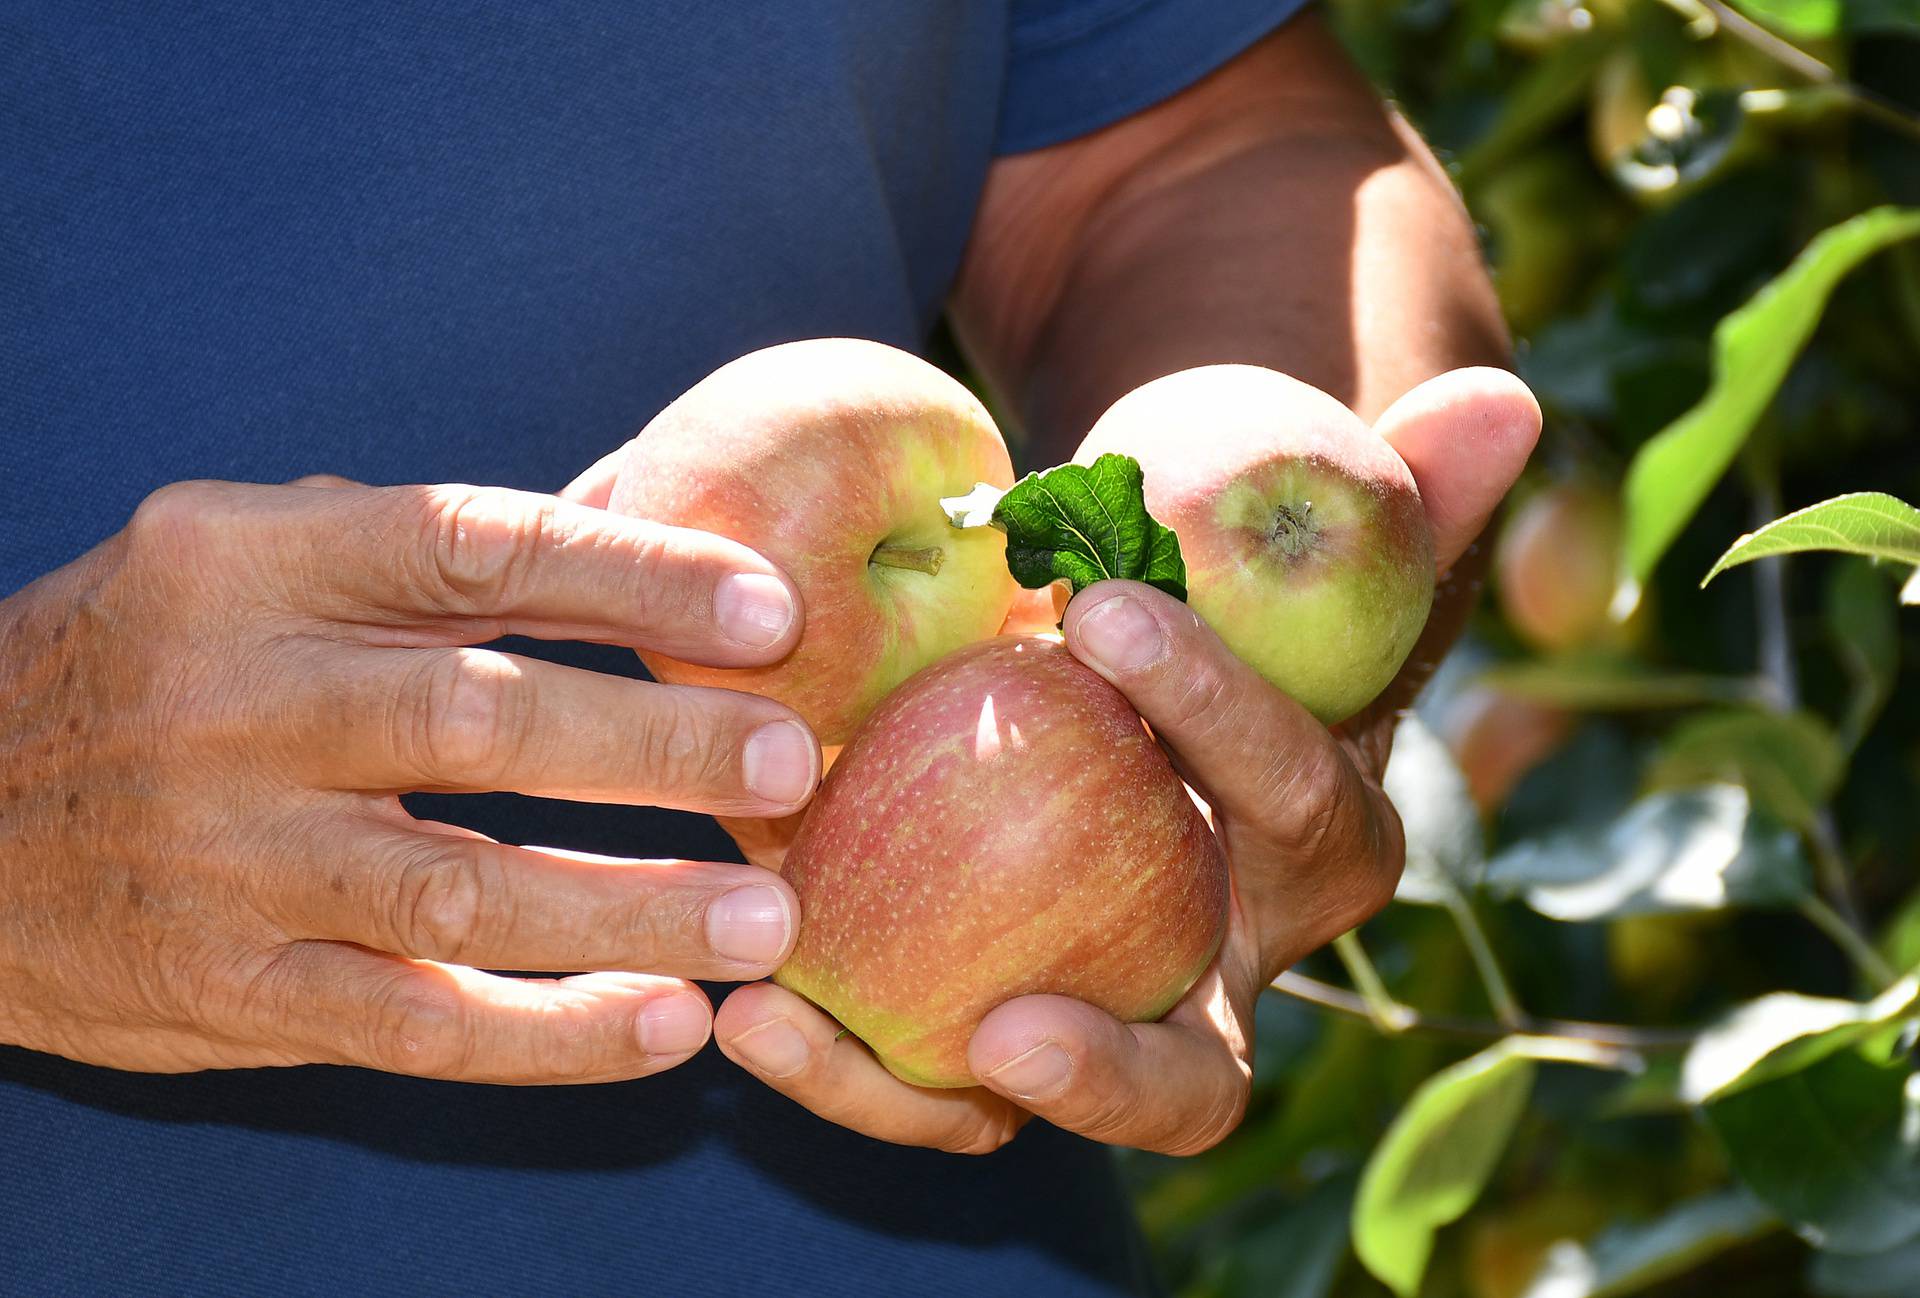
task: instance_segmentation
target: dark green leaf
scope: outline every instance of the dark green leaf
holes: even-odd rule
[[[1356,1180],[1350,1172],[1331,1176],[1317,1184],[1301,1201],[1288,1205],[1277,1217],[1241,1237],[1228,1264],[1228,1291],[1240,1294],[1257,1294],[1265,1298],[1322,1298],[1329,1293],[1348,1248],[1348,1222]]]
[[[1717,910],[1732,906],[1790,906],[1807,894],[1809,870],[1794,835],[1754,817],[1747,791],[1730,784],[1668,791],[1643,797],[1605,826],[1574,828],[1517,843],[1498,854],[1486,868],[1486,885],[1494,894],[1517,897],[1536,912],[1561,921],[1579,922],[1637,914]]]
[[[1832,731],[1819,718],[1806,713],[1779,713],[1742,709],[1707,713],[1687,719],[1668,736],[1648,776],[1649,788],[1684,788],[1720,782],[1737,783],[1748,790],[1757,809],[1786,824],[1805,830],[1830,798],[1844,773],[1845,757]]]
[[[1868,561],[1852,559],[1833,564],[1825,589],[1825,624],[1834,650],[1853,684],[1852,696],[1840,736],[1843,747],[1850,752],[1856,748],[1890,698],[1899,668],[1899,633],[1890,586]]]
[[[1778,1227],[1778,1217],[1746,1190],[1734,1188],[1684,1201],[1653,1220],[1610,1227],[1584,1246],[1570,1241],[1555,1245],[1521,1298],[1608,1298],[1633,1293],[1687,1271],[1709,1258]]]
[[[1064,578],[1077,590],[1100,580],[1122,578],[1143,581],[1183,601],[1186,597],[1186,571],[1175,533],[1152,518],[1145,505],[1142,468],[1132,456],[1102,454],[1091,466],[1065,465],[1027,476],[1002,496],[993,511],[993,523],[1006,531],[1008,568],[1023,586],[1035,590]]]
[[[1721,1141],[1735,1174],[1812,1244],[1838,1253],[1877,1253],[1920,1234],[1920,1112],[1916,1112],[1915,1075],[1904,1060],[1885,1066],[1854,1051],[1841,1051],[1809,1069],[1733,1094],[1705,1108],[1706,1120]]]

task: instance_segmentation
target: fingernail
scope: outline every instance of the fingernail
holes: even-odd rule
[[[733,1048],[757,1071],[771,1077],[782,1078],[794,1075],[803,1069],[808,1061],[809,1049],[804,1036],[785,1019],[775,1018],[750,1028],[732,1041]]]
[[[795,617],[794,602],[786,587],[776,578],[767,574],[741,573],[728,576],[719,583],[714,596],[713,610],[715,618],[722,631],[737,642],[756,648],[763,648],[775,644],[786,634]]]
[[[674,994],[652,998],[639,1013],[638,1036],[642,1048],[648,1055],[665,1056],[688,1054],[698,1049],[706,1040],[710,1026],[708,1009],[703,1002],[690,995]]]
[[[1057,1043],[1046,1041],[1028,1050],[988,1072],[987,1077],[999,1089],[1021,1100],[1044,1100],[1062,1091],[1071,1077],[1073,1066],[1071,1058]]]
[[[777,888],[762,883],[734,888],[715,899],[708,907],[705,921],[707,938],[712,949],[723,958],[751,964],[771,964],[784,954],[792,926],[784,894]]]
[[[745,746],[743,760],[743,779],[749,791],[766,802],[785,805],[799,802],[811,792],[815,780],[814,749],[810,736],[797,722],[781,721],[762,726],[750,736]]]
[[[1130,596],[1115,596],[1104,601],[1078,620],[1075,627],[1075,639],[1099,664],[1116,673],[1133,671],[1147,666],[1161,655],[1164,639],[1159,622]]]

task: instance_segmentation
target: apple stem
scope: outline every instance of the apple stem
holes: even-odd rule
[[[872,552],[868,562],[883,566],[920,572],[931,576],[937,575],[944,561],[945,553],[942,547],[908,547],[881,543]]]
[[[1311,525],[1312,501],[1303,501],[1299,506],[1293,507],[1283,504],[1276,507],[1274,521],[1269,535],[1271,540],[1280,546],[1290,556],[1297,555],[1309,547],[1313,533]]]

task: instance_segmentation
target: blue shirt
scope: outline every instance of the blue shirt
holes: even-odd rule
[[[839,333],[923,346],[955,272],[990,159],[1085,133],[1167,97],[1251,44],[1304,0],[476,0],[472,3],[10,0],[0,17],[0,594],[11,592],[113,533],[153,487],[193,476],[271,482],[322,470],[374,482],[458,480],[554,490],[722,361],[778,340]],[[0,1048],[0,1293],[1094,1294],[1142,1286],[1141,1255],[1105,1151],[1041,1126],[984,1161],[884,1146],[818,1121],[709,1052],[662,1078],[601,1087],[498,1090],[320,1067],[158,1077],[118,1073]],[[498,797],[415,800],[417,810],[503,837],[614,853],[732,857],[713,822],[666,812]],[[637,672],[626,651],[550,645],[535,651],[603,670]]]

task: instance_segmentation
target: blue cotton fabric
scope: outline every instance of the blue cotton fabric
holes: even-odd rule
[[[371,482],[468,481],[551,491],[626,438],[676,394],[729,358],[784,339],[840,333],[922,348],[952,281],[991,158],[1068,139],[1148,106],[1206,74],[1283,21],[1303,0],[478,0],[468,3],[9,0],[0,7],[0,595],[15,591],[115,532],[146,492],[180,478],[274,481],[324,471]],[[627,1085],[518,1089],[461,1086],[322,1067],[160,1077],[123,1074],[0,1047],[0,1294],[194,1294],[1117,1294],[1150,1284],[1107,1152],[1038,1124],[998,1156],[973,1160],[878,1144],[815,1119],[709,1052],[672,1074]],[[495,797],[412,799],[416,811],[502,837],[602,852],[738,859],[711,820],[673,813]],[[598,670],[637,675],[632,654],[604,647],[513,646]]]

